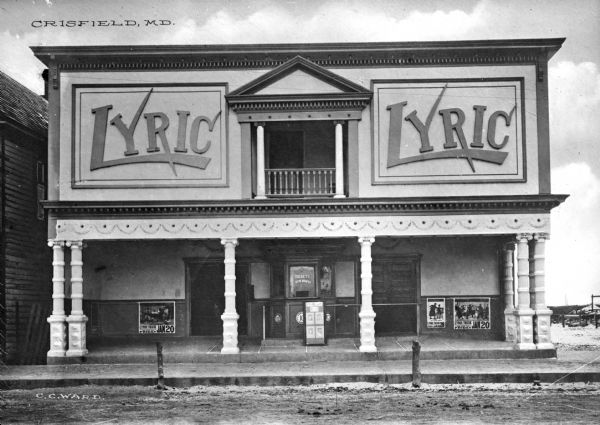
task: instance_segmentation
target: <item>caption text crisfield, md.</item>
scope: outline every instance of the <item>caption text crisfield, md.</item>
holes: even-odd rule
[[[55,27],[70,28],[87,27],[85,28],[104,27],[148,27],[171,26],[176,24],[172,21],[167,19],[145,19],[141,20],[129,19],[120,19],[118,20],[113,19],[109,20],[33,20],[30,25],[34,28],[50,28]]]

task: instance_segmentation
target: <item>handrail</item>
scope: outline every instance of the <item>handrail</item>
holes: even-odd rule
[[[333,196],[335,193],[335,168],[287,168],[283,169],[265,169],[265,174],[266,196],[273,197],[294,197],[317,196]]]

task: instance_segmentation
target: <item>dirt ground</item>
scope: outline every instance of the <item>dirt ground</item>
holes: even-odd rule
[[[152,387],[96,386],[0,391],[0,425],[16,423],[29,424],[175,424],[197,423],[218,424],[284,424],[321,423],[357,424],[368,423],[422,423],[453,424],[457,423],[564,424],[580,423],[588,425],[600,422],[600,383],[556,384],[542,384],[540,388],[529,384],[424,385],[419,389],[414,389],[409,385],[390,385],[356,383],[287,387],[214,387],[169,388],[163,392]],[[564,328],[554,325],[552,331],[554,340],[560,352],[564,350],[582,350],[600,352],[600,328]]]
[[[274,423],[287,424],[316,423],[519,423],[600,423],[600,384],[542,384],[542,388],[522,384],[424,385],[419,389],[413,389],[408,385],[354,384],[332,384],[323,386],[272,387],[199,387],[159,390],[149,387],[109,387],[91,386],[48,389],[4,391],[0,393],[0,423],[52,424],[57,423],[81,424],[85,423],[106,424],[162,424],[199,423],[232,424]]]

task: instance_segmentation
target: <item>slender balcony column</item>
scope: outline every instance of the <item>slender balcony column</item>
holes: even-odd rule
[[[336,190],[334,198],[345,198],[344,189],[344,174],[343,151],[343,121],[335,121],[335,184]]]
[[[236,260],[235,259],[235,248],[238,244],[237,238],[230,239],[222,239],[221,243],[224,245],[225,253],[224,266],[225,264],[225,274],[224,278],[225,284],[225,307],[224,312],[221,317],[223,322],[223,347],[220,353],[229,354],[239,354],[238,341],[238,322],[239,316],[236,311],[235,303],[236,299],[235,284],[236,280],[235,269]]]
[[[69,348],[65,355],[69,357],[81,357],[87,355],[88,351],[86,347],[86,324],[88,320],[83,311],[83,270],[82,251],[83,245],[82,241],[68,241],[66,246],[70,247],[71,253],[71,313],[67,318],[69,334]]]
[[[534,312],[530,307],[530,297],[529,288],[530,284],[529,267],[529,248],[528,243],[532,236],[531,234],[519,234],[517,237],[517,255],[518,267],[517,271],[518,285],[518,302],[516,310],[514,312],[517,330],[517,334],[516,349],[535,349],[536,347],[533,341],[533,316]]]
[[[376,352],[375,339],[375,313],[372,306],[372,272],[371,265],[372,261],[371,250],[371,246],[375,240],[373,237],[360,237],[358,240],[361,245],[361,309],[359,314],[360,322],[360,346],[359,350],[362,352]]]
[[[538,349],[553,349],[554,347],[551,341],[551,319],[552,311],[546,307],[545,300],[545,242],[548,238],[548,234],[542,233],[534,234],[533,245],[533,249],[534,253],[533,258],[533,270],[534,278],[532,291],[534,295],[531,304],[531,308],[535,310],[534,323],[534,341]]]
[[[265,192],[265,160],[264,137],[264,130],[265,122],[256,122],[255,125],[257,129],[257,149],[256,156],[257,154],[256,180],[257,186],[255,199],[266,199]]]
[[[515,247],[514,241],[505,245],[504,250],[504,275],[503,279],[504,287],[504,300],[505,308],[504,312],[505,324],[505,341],[516,342],[517,340],[517,331],[515,317],[514,313],[515,309],[514,298],[514,264],[513,259]]]
[[[51,316],[47,320],[50,325],[50,349],[47,354],[48,357],[65,357],[67,340],[66,333],[66,317],[64,309],[64,284],[65,280],[64,273],[64,241],[50,240],[47,245],[53,249],[53,275],[52,279],[53,287],[53,308]]]

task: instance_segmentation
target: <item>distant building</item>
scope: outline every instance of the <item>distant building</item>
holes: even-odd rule
[[[30,362],[35,360],[35,351],[43,352],[42,348],[48,345],[47,331],[44,315],[50,310],[52,289],[50,259],[47,246],[47,224],[41,202],[46,198],[47,102],[42,96],[37,95],[0,71],[0,227],[1,233],[0,260],[0,343],[1,359],[6,362],[23,361],[25,356]]]
[[[222,353],[238,353],[238,336],[293,339],[324,334],[329,338],[357,338],[361,352],[377,352],[376,336],[404,334],[427,334],[513,341],[517,350],[551,349],[550,314],[544,299],[544,243],[550,230],[550,211],[567,197],[551,193],[547,63],[564,39],[536,39],[451,42],[266,45],[37,47],[33,51],[49,69],[49,238],[54,252],[54,286],[49,361],[87,355],[86,337],[104,339],[115,336],[144,339],[158,333],[179,338],[222,334]],[[323,326],[308,328],[307,302],[323,302]],[[65,295],[72,300],[70,312],[62,306]]]

